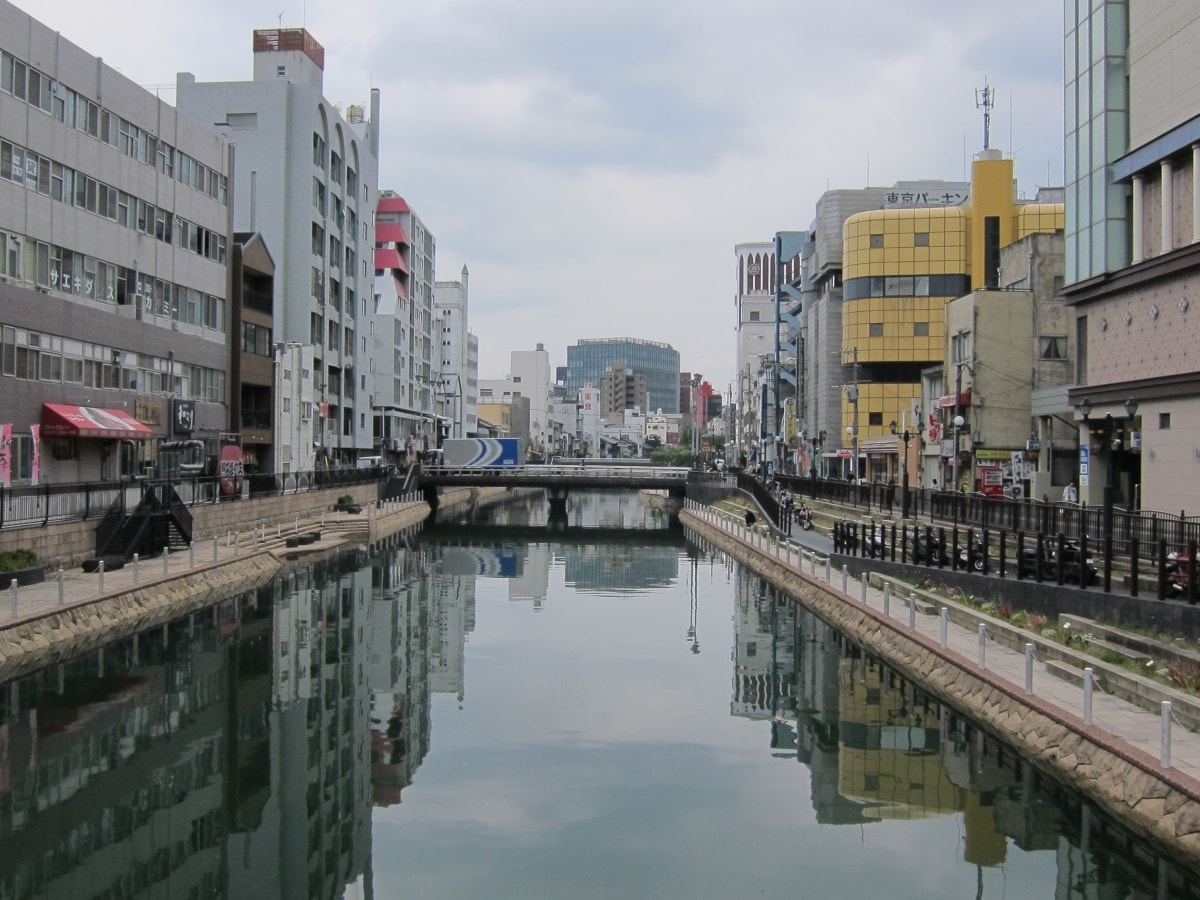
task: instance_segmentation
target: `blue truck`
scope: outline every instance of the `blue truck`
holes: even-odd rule
[[[464,438],[462,439],[447,439],[442,443],[440,465],[447,468],[481,467],[502,468],[512,468],[523,464],[522,442],[520,438]]]

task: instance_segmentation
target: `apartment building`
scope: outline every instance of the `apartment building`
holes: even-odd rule
[[[374,231],[371,224],[377,198],[380,91],[371,89],[369,105],[349,104],[344,110],[323,95],[324,49],[304,28],[256,30],[253,34],[253,80],[237,82],[199,82],[188,72],[178,74],[176,89],[179,110],[225,138],[233,154],[234,229],[261,233],[275,260],[274,340],[312,345],[314,358],[314,389],[317,399],[316,457],[319,465],[351,464],[359,455],[375,455],[371,398],[374,389],[371,359],[374,310]]]

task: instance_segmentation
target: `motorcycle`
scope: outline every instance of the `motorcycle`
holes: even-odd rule
[[[838,521],[834,524],[831,535],[833,539],[835,550],[839,552],[853,553],[857,546],[858,540],[857,531],[850,523]]]
[[[984,542],[982,533],[974,533],[969,543],[959,549],[959,561],[962,568],[968,570],[982,573],[986,570],[988,559],[988,548]]]
[[[1175,598],[1186,595],[1188,590],[1189,577],[1192,563],[1189,555],[1178,553],[1172,553],[1168,556],[1167,577],[1168,596]]]
[[[1083,575],[1083,586],[1090,586],[1098,581],[1098,570],[1092,557],[1083,558],[1081,549],[1078,543],[1072,540],[1064,544],[1061,561],[1063,583],[1067,585],[1079,585]],[[1041,568],[1041,576],[1044,581],[1057,581],[1060,563],[1056,546],[1048,542],[1044,547],[1044,555]],[[1036,547],[1026,547],[1018,561],[1018,574],[1020,578],[1035,578],[1038,570]]]
[[[801,505],[796,511],[796,519],[798,523],[803,530],[812,530],[814,526],[813,516],[814,512],[812,508],[806,505]]]
[[[923,564],[933,566],[943,566],[949,564],[950,558],[947,552],[944,537],[938,532],[928,533],[924,531],[916,531],[909,553],[911,562],[915,564]]]

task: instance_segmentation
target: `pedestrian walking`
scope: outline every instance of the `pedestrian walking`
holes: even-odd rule
[[[1064,489],[1063,494],[1063,502],[1074,504],[1078,502],[1078,493],[1076,483],[1073,479]]]

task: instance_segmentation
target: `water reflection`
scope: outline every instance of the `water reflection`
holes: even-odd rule
[[[941,706],[777,592],[683,535],[638,498],[598,496],[571,504],[567,523],[535,540],[505,538],[499,528],[550,528],[541,504],[521,503],[399,537],[378,550],[290,572],[267,587],[0,687],[0,898],[172,897],[325,898],[398,895],[477,896],[480,883],[494,896],[550,896],[567,884],[574,896],[728,896],[791,884],[839,885],[838,896],[868,896],[888,876],[861,868],[859,831],[887,835],[872,848],[872,867],[917,884],[924,868],[939,872],[949,851],[977,896],[1001,896],[1008,884],[1035,884],[1038,896],[1068,897],[1194,897],[1190,879],[1003,746]],[[921,823],[955,822],[959,844],[922,846]],[[963,883],[949,878],[897,895],[950,898]],[[804,783],[811,811],[770,806]],[[592,631],[614,607],[621,611],[612,633]],[[1050,882],[1037,879],[1036,859],[1055,872]],[[501,797],[499,825],[483,827]],[[528,846],[513,837],[513,830],[536,835]],[[597,529],[592,544],[571,529]]]

